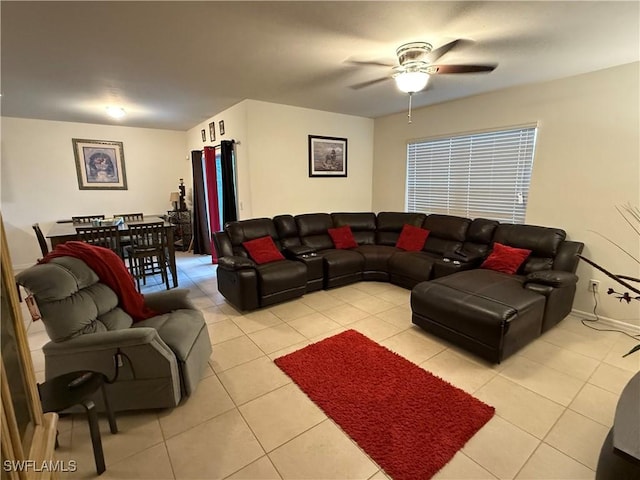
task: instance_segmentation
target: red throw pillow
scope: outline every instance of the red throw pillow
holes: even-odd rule
[[[346,225],[345,226],[334,228],[328,229],[328,232],[331,237],[333,242],[336,249],[345,249],[356,248],[358,245],[353,236],[350,226]]]
[[[494,243],[492,252],[489,256],[482,264],[480,268],[485,268],[509,274],[515,274],[520,267],[531,253],[531,250],[512,247],[498,243]]]
[[[258,264],[262,264],[285,259],[270,236],[267,236],[244,242],[242,244],[249,254],[249,255],[254,262]]]
[[[396,243],[396,247],[406,251],[418,251],[422,250],[430,231],[425,229],[408,224],[405,224]]]

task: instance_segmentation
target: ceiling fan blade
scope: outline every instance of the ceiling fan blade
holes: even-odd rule
[[[458,45],[461,41],[459,38],[446,44],[436,49],[431,51],[426,57],[426,62],[433,63],[445,54]]]
[[[348,60],[344,62],[352,65],[365,66],[373,66],[392,67],[396,65],[394,64],[385,62],[377,61],[362,61],[352,60]]]
[[[356,84],[350,86],[350,88],[356,90],[370,86],[377,84],[390,79],[392,77],[386,76],[385,77],[381,77],[376,79],[363,82]]]
[[[432,74],[449,74],[472,73],[477,73],[490,72],[494,70],[498,65],[429,65],[427,68],[427,73]]]

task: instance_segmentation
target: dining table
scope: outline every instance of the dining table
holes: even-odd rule
[[[174,235],[174,225],[159,216],[147,216],[146,214],[142,220],[131,220],[121,224],[118,227],[119,231],[122,236],[126,236],[130,225],[135,225],[162,222],[165,231],[167,242],[167,247],[169,258],[169,265],[172,277],[172,283],[174,288],[178,286],[177,270],[175,254]],[[54,224],[45,236],[50,240],[52,248],[59,244],[72,240],[77,240],[77,234],[76,227],[82,227],[91,226],[85,223],[59,222]]]

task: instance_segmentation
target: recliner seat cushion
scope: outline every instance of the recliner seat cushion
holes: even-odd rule
[[[409,252],[399,251],[392,255],[388,262],[389,270],[389,274],[412,279],[418,282],[431,279],[434,262],[441,258],[441,257],[425,252]]]
[[[390,258],[399,251],[396,247],[383,245],[361,245],[354,250],[358,252],[364,257],[364,266],[363,268],[364,272],[377,272],[388,273],[388,263]]]
[[[355,250],[343,250],[333,249],[331,250],[326,250],[321,252],[324,262],[326,275],[328,279],[349,275],[360,274],[362,273],[364,266],[364,257]]]
[[[282,261],[269,263],[257,266],[259,295],[263,297],[276,293],[298,288],[304,289],[306,282],[306,267],[304,263],[290,260],[284,260]]]
[[[171,349],[175,354],[177,358],[183,362],[188,358],[191,351],[202,330],[206,328],[206,324],[203,320],[201,312],[194,310],[181,309],[177,310],[141,321],[135,323],[132,328],[147,327],[151,327],[156,329],[160,337]]]
[[[449,329],[463,334],[493,348],[500,348],[502,339],[509,329],[512,321],[523,320],[529,322],[539,335],[541,331],[545,297],[522,287],[525,277],[481,269],[476,269],[457,273],[416,285],[412,291],[411,298],[412,311],[443,325]]]

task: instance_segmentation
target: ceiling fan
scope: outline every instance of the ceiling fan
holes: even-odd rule
[[[434,64],[435,61],[460,44],[463,40],[457,39],[446,44],[434,50],[431,44],[424,42],[413,42],[404,44],[397,48],[396,53],[399,65],[396,65],[374,61],[350,61],[349,63],[359,65],[393,67],[393,72],[391,76],[386,76],[353,85],[349,88],[359,89],[385,81],[391,78],[395,79],[398,88],[405,93],[415,93],[424,89],[427,84],[430,75],[441,74],[484,73],[490,72],[496,68],[496,64],[474,65],[446,65]],[[413,81],[408,80],[413,77]]]

